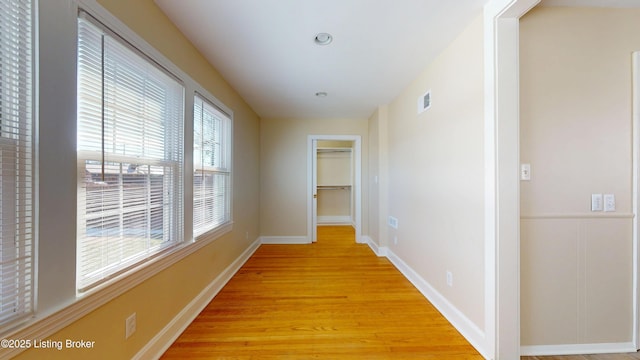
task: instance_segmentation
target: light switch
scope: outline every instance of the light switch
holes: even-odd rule
[[[614,212],[616,207],[615,202],[615,195],[613,194],[605,194],[604,197],[604,211],[607,212]]]
[[[531,177],[531,169],[530,164],[521,164],[521,167],[520,180],[526,181],[530,181]]]
[[[601,194],[592,194],[591,197],[591,211],[602,211],[603,209],[603,195]]]

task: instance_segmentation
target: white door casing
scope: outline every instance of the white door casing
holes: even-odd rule
[[[632,55],[633,70],[632,74],[633,80],[633,124],[633,143],[632,158],[633,190],[632,198],[633,224],[633,317],[633,341],[636,349],[640,348],[640,305],[639,301],[640,295],[640,288],[639,284],[640,278],[640,268],[638,263],[640,258],[640,244],[638,222],[638,217],[640,209],[640,171],[638,161],[640,157],[640,51],[636,51]]]
[[[322,140],[347,141],[353,141],[354,145],[353,155],[355,176],[352,189],[355,197],[355,220],[354,218],[356,242],[362,242],[362,189],[361,174],[362,168],[361,153],[361,136],[357,135],[308,135],[307,147],[308,151],[307,188],[307,235],[310,243],[317,241],[317,145],[317,141]]]
[[[486,352],[489,358],[498,360],[517,359],[520,355],[520,282],[519,177],[519,19],[541,0],[493,0],[486,4],[484,10],[485,70],[485,277],[485,318]]]

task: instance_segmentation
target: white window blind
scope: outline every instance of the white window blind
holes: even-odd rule
[[[77,285],[79,291],[83,291],[134,267],[171,246],[182,241],[182,193],[184,90],[182,84],[148,58],[98,23],[87,14],[81,13],[78,22],[78,212]]]
[[[231,118],[197,94],[194,99],[194,143],[193,147],[194,167],[194,209],[193,213],[194,221],[194,237],[216,228],[230,221],[231,175],[230,163],[231,141]]]
[[[30,0],[1,0],[0,5],[0,236],[0,324],[5,324],[33,313],[34,282],[33,263],[33,159],[32,142],[33,120],[33,75],[32,4]]]

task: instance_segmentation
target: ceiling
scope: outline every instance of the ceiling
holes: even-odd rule
[[[208,0],[154,0],[157,4],[261,118],[348,118],[359,119],[368,118],[379,105],[389,103],[480,13],[486,0]],[[639,7],[640,0],[543,0],[541,4],[549,6],[584,6]],[[334,40],[330,45],[320,46],[314,43],[315,35],[322,32],[332,33]],[[316,92],[326,92],[328,97],[316,97]]]
[[[456,37],[473,18],[481,14],[485,0],[322,0],[154,0],[157,4],[247,102],[261,118],[368,118],[380,104],[389,103]],[[320,31],[333,34],[333,42],[325,46],[315,45],[314,38]],[[327,92],[327,97],[315,97],[316,92]]]

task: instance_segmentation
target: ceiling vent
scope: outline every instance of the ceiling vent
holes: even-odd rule
[[[427,92],[418,98],[418,107],[417,111],[419,115],[420,114],[425,111],[429,109],[431,105],[431,90],[428,90]]]

